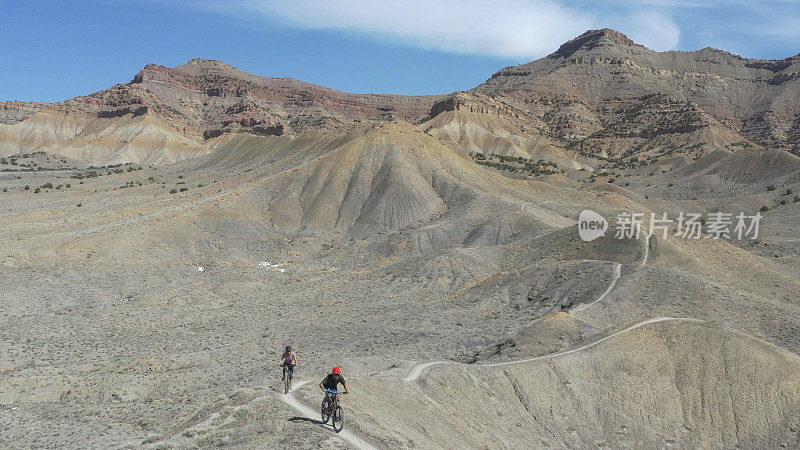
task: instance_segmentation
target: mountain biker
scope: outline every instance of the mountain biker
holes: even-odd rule
[[[324,390],[327,389],[334,391],[338,391],[338,384],[341,383],[345,390],[345,394],[349,394],[349,391],[346,385],[345,379],[341,375],[341,369],[338,367],[334,367],[331,373],[327,375],[325,379],[319,384],[320,388]],[[326,391],[326,395],[324,401],[329,401],[331,394]]]
[[[292,350],[291,346],[287,346],[278,363],[278,367],[286,365],[289,379],[289,385],[291,386],[293,378],[293,371],[295,366],[299,365],[296,354]],[[282,382],[284,380],[285,374],[282,378]]]

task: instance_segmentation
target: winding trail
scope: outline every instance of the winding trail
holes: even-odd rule
[[[581,311],[598,302],[604,299],[607,295],[615,286],[621,275],[621,269],[622,265],[619,263],[614,263],[615,265],[614,271],[612,276],[612,280],[606,290],[595,300],[591,302],[572,309],[570,313]],[[647,263],[649,255],[650,241],[652,235],[649,235],[644,241],[644,251],[642,261],[640,262],[640,266],[644,267]]]
[[[302,386],[310,382],[309,380],[296,382],[289,394],[274,393],[278,398],[306,418],[319,423],[320,417],[320,412],[308,406],[293,396],[294,392]],[[339,437],[355,448],[367,450],[376,450],[376,447],[347,429],[345,429],[335,435]],[[345,419],[348,417],[345,413]]]
[[[622,265],[619,263],[614,263],[615,267],[612,276],[612,280],[605,291],[595,300],[591,302],[572,309],[569,313],[577,312],[587,308],[592,305],[604,299],[607,295],[615,286],[617,282],[621,276],[621,269]]]
[[[563,356],[585,350],[593,347],[605,341],[615,337],[650,324],[669,321],[704,322],[703,320],[691,318],[661,317],[657,317],[638,322],[621,330],[579,347],[554,353],[518,360],[498,363],[484,364],[467,364],[450,361],[439,361],[420,364],[414,367],[404,379],[407,383],[417,380],[427,368],[435,365],[446,364],[456,364],[469,365],[473,367],[496,367],[517,364]]]

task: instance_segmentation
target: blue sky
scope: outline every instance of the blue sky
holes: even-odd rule
[[[655,50],[695,50],[709,45],[748,57],[779,59],[800,53],[800,2],[786,0],[765,2],[670,0],[611,1],[475,0],[141,0],[5,1],[0,18],[0,101],[60,101],[127,82],[148,62],[174,67],[196,57],[222,60],[245,71],[264,76],[290,77],[348,92],[419,94],[445,93],[472,88],[503,67],[527,62],[554,51],[563,42],[590,28],[610,27]]]

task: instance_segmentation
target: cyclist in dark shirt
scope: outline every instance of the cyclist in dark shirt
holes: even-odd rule
[[[334,391],[338,391],[338,384],[341,384],[345,390],[345,394],[349,394],[345,379],[341,375],[341,369],[338,367],[334,367],[331,373],[327,375],[325,379],[319,384],[320,388],[324,390],[329,389]],[[330,393],[326,392],[326,396],[325,401],[329,400]]]

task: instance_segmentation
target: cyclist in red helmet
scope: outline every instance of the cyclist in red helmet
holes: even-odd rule
[[[331,373],[327,375],[325,379],[319,384],[320,388],[324,390],[329,389],[334,391],[338,391],[338,384],[341,383],[345,390],[345,394],[349,394],[349,391],[346,385],[345,379],[341,375],[341,369],[338,367],[334,367]],[[330,394],[326,391],[325,401],[329,401]]]

